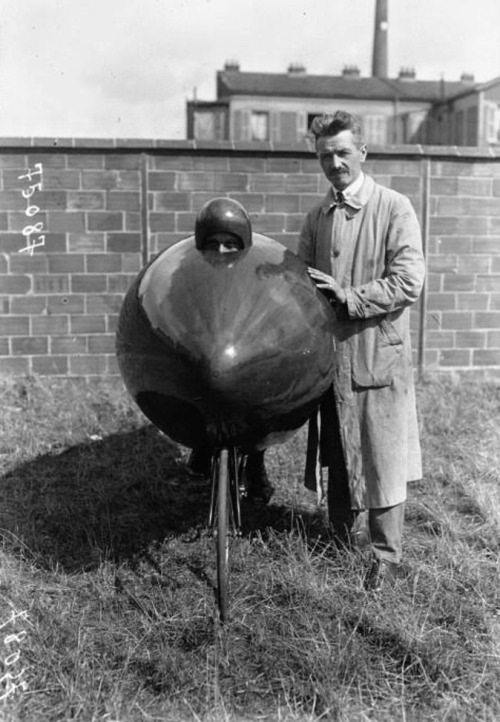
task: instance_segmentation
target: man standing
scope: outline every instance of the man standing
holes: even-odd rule
[[[409,326],[409,306],[417,300],[424,281],[425,269],[419,225],[414,211],[408,199],[395,191],[379,185],[360,169],[367,156],[360,120],[348,112],[338,111],[334,114],[316,118],[311,126],[321,167],[331,186],[324,199],[308,213],[301,233],[298,254],[309,267],[309,273],[316,284],[331,300],[336,316],[335,376],[332,389],[323,399],[320,410],[321,428],[319,434],[313,422],[310,426],[306,472],[311,475],[319,465],[328,467],[328,504],[330,523],[339,542],[348,545],[353,524],[360,510],[367,510],[373,560],[365,581],[366,588],[379,591],[386,580],[396,575],[402,552],[401,544],[407,481],[421,479],[421,462],[412,368]]]

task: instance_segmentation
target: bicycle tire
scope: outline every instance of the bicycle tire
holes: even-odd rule
[[[218,460],[217,509],[217,527],[216,540],[217,562],[217,591],[219,614],[221,622],[225,622],[229,615],[229,532],[230,496],[230,485],[229,476],[230,470],[228,449],[222,449]]]
[[[239,534],[241,527],[241,515],[240,492],[239,484],[240,476],[239,468],[240,464],[238,450],[233,446],[229,451],[229,492],[231,504],[230,513],[230,522],[237,535]]]

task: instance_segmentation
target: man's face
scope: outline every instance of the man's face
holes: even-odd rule
[[[366,147],[363,143],[362,147],[357,146],[351,130],[344,130],[335,135],[321,137],[316,140],[316,151],[323,171],[326,177],[336,189],[342,191],[356,179],[361,174],[361,164],[366,160]]]
[[[220,253],[228,253],[242,250],[243,246],[243,241],[231,233],[219,232],[213,234],[208,238],[205,241],[203,245],[203,250],[214,250]]]

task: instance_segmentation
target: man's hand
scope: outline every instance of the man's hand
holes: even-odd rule
[[[344,291],[334,278],[327,274],[314,268],[308,267],[308,272],[313,281],[320,290],[324,291],[327,295],[331,296],[339,303],[346,303],[346,295]]]

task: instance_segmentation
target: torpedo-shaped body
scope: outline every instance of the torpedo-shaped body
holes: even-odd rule
[[[291,251],[268,237],[251,232],[251,227],[236,230],[230,218],[235,202],[228,199],[214,199],[211,209],[217,216],[215,226],[205,212],[195,234],[164,250],[143,269],[126,295],[120,314],[116,339],[118,364],[128,390],[146,416],[168,436],[186,446],[195,447],[207,443],[223,446],[235,445],[244,450],[261,449],[284,440],[306,422],[332,381],[333,333],[333,314],[329,304],[310,280],[306,267]],[[218,241],[230,239],[233,233],[239,243],[227,253]]]

